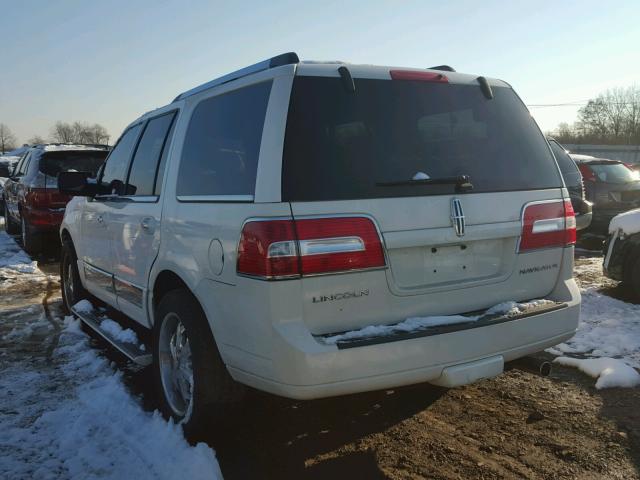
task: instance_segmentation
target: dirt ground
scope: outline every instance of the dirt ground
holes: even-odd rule
[[[565,479],[640,479],[640,389],[594,390],[594,380],[572,369],[556,367],[548,378],[513,368],[497,378],[466,387],[448,390],[427,385],[307,402],[296,402],[254,392],[228,416],[227,422],[211,433],[208,442],[216,451],[226,479],[263,478],[386,478],[483,479],[504,478]],[[24,283],[0,282],[0,333],[16,322],[28,322],[31,317],[60,314],[59,286],[54,277]],[[127,384],[134,395],[140,396],[145,409],[155,409],[148,371],[133,368],[102,343],[95,341],[95,346],[124,369]],[[34,341],[11,350],[16,355],[45,356],[52,339],[36,337]],[[625,296],[614,283],[589,274],[580,281],[602,284],[605,293],[621,298]],[[56,275],[56,260],[43,259],[39,264],[47,274]],[[594,260],[584,257],[577,260],[577,265]]]

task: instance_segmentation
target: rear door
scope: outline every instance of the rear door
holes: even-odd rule
[[[524,300],[542,297],[552,291],[558,277],[563,248],[545,249],[519,256],[518,247],[522,230],[523,208],[529,203],[563,199],[562,181],[547,143],[521,101],[509,87],[493,85],[493,99],[487,99],[475,79],[443,82],[405,80],[355,79],[355,93],[345,89],[340,78],[299,76],[295,78],[290,103],[283,159],[283,200],[289,201],[296,220],[310,217],[344,215],[369,217],[377,224],[385,244],[388,269],[327,277],[317,276],[302,279],[305,295],[305,318],[315,333],[389,322],[410,316],[462,313],[488,307],[507,300]],[[317,302],[324,298],[345,298],[345,292],[349,298],[363,297],[368,303],[366,309],[358,302]],[[521,268],[551,266],[527,276],[519,275]],[[465,189],[463,176],[468,177],[474,189]]]
[[[117,305],[113,279],[113,271],[114,265],[111,246],[112,229],[110,225],[113,208],[119,206],[119,197],[123,192],[130,160],[142,129],[142,124],[136,124],[125,131],[106,160],[98,179],[102,193],[94,198],[87,200],[83,208],[79,254],[83,262],[83,269],[86,288],[95,295],[113,306]]]
[[[148,120],[140,139],[131,163],[124,193],[110,208],[110,232],[112,240],[114,282],[117,295],[118,308],[130,317],[148,326],[146,318],[145,302],[149,272],[157,254],[160,242],[160,223],[162,207],[160,197],[170,140],[170,133],[177,112],[173,111]]]

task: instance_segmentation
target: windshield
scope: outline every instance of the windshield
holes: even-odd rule
[[[640,180],[640,173],[631,170],[622,163],[591,163],[588,164],[589,168],[593,171],[598,181],[606,183],[623,184],[633,182]]]
[[[355,79],[356,92],[348,92],[339,78],[315,77],[296,77],[291,95],[283,158],[283,201],[307,201],[412,196],[453,193],[452,184],[405,184],[410,179],[430,179],[468,175],[476,192],[540,189],[562,187],[562,181],[546,141],[533,121],[529,113],[511,88],[493,87],[494,99],[487,100],[478,85],[463,85],[410,81]],[[384,185],[390,182],[401,182],[394,186]]]
[[[57,177],[60,172],[65,171],[91,172],[92,177],[96,176],[97,171],[104,161],[108,153],[108,150],[81,150],[77,151],[65,151],[49,152],[45,153],[39,164],[40,171],[46,175],[50,176]]]

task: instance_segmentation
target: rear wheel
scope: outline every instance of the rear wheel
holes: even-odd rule
[[[8,234],[12,235],[17,234],[19,230],[17,226],[13,221],[9,214],[8,207],[6,204],[6,200],[4,206],[5,229],[7,233]]]
[[[204,428],[220,419],[233,402],[239,401],[245,389],[231,378],[221,358],[207,321],[197,301],[185,290],[175,290],[165,294],[155,312],[153,360],[154,378],[162,412],[167,417],[172,417],[176,422],[181,423],[186,436],[191,439],[198,436]]]
[[[62,243],[62,252],[60,264],[61,292],[62,290],[63,307],[67,313],[71,313],[71,307],[81,300],[88,298],[88,295],[81,283],[77,265],[77,259],[75,251],[71,243],[67,240]]]
[[[37,233],[33,232],[30,226],[26,221],[24,215],[21,218],[21,231],[22,241],[23,247],[26,252],[30,254],[36,254],[41,253],[42,249],[42,234]]]

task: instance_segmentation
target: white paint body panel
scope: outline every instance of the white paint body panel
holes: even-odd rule
[[[266,391],[294,398],[317,398],[427,381],[455,383],[455,378],[476,378],[497,373],[495,357],[507,361],[550,347],[572,336],[578,324],[580,294],[572,278],[573,248],[556,248],[517,255],[522,209],[526,202],[568,198],[567,189],[459,195],[468,221],[464,240],[459,239],[451,226],[450,195],[332,202],[287,203],[281,201],[282,154],[290,93],[294,75],[338,76],[338,64],[298,64],[259,72],[201,92],[141,117],[148,118],[171,108],[179,108],[162,194],[155,205],[130,204],[110,212],[111,233],[90,223],[100,209],[91,201],[75,199],[74,208],[68,209],[62,228],[71,235],[81,259],[100,263],[101,267],[145,289],[142,309],[100,292],[83,280],[92,292],[146,327],[153,325],[153,288],[157,278],[167,270],[180,277],[201,304],[225,364],[236,380]],[[236,272],[237,250],[242,225],[247,219],[259,217],[302,217],[326,215],[367,215],[374,219],[385,244],[388,269],[382,270],[269,282],[239,276]],[[179,201],[176,196],[176,182],[185,135],[193,110],[203,99],[268,79],[274,79],[261,142],[254,201]],[[565,309],[476,329],[342,350],[319,342],[312,336],[384,323],[394,323],[412,316],[456,314],[489,307],[506,300],[527,300],[542,297],[566,303]],[[389,67],[347,65],[354,77],[389,79]],[[314,296],[367,289],[368,295],[341,301],[313,303]],[[153,235],[142,234],[137,227],[141,217],[153,217],[156,223]],[[452,83],[473,83],[476,76],[446,73]],[[479,362],[475,373],[458,374],[455,365]],[[519,273],[537,265],[552,265],[550,270],[523,274]],[[493,85],[505,86],[504,81],[488,80]],[[461,256],[461,244],[467,247]]]

